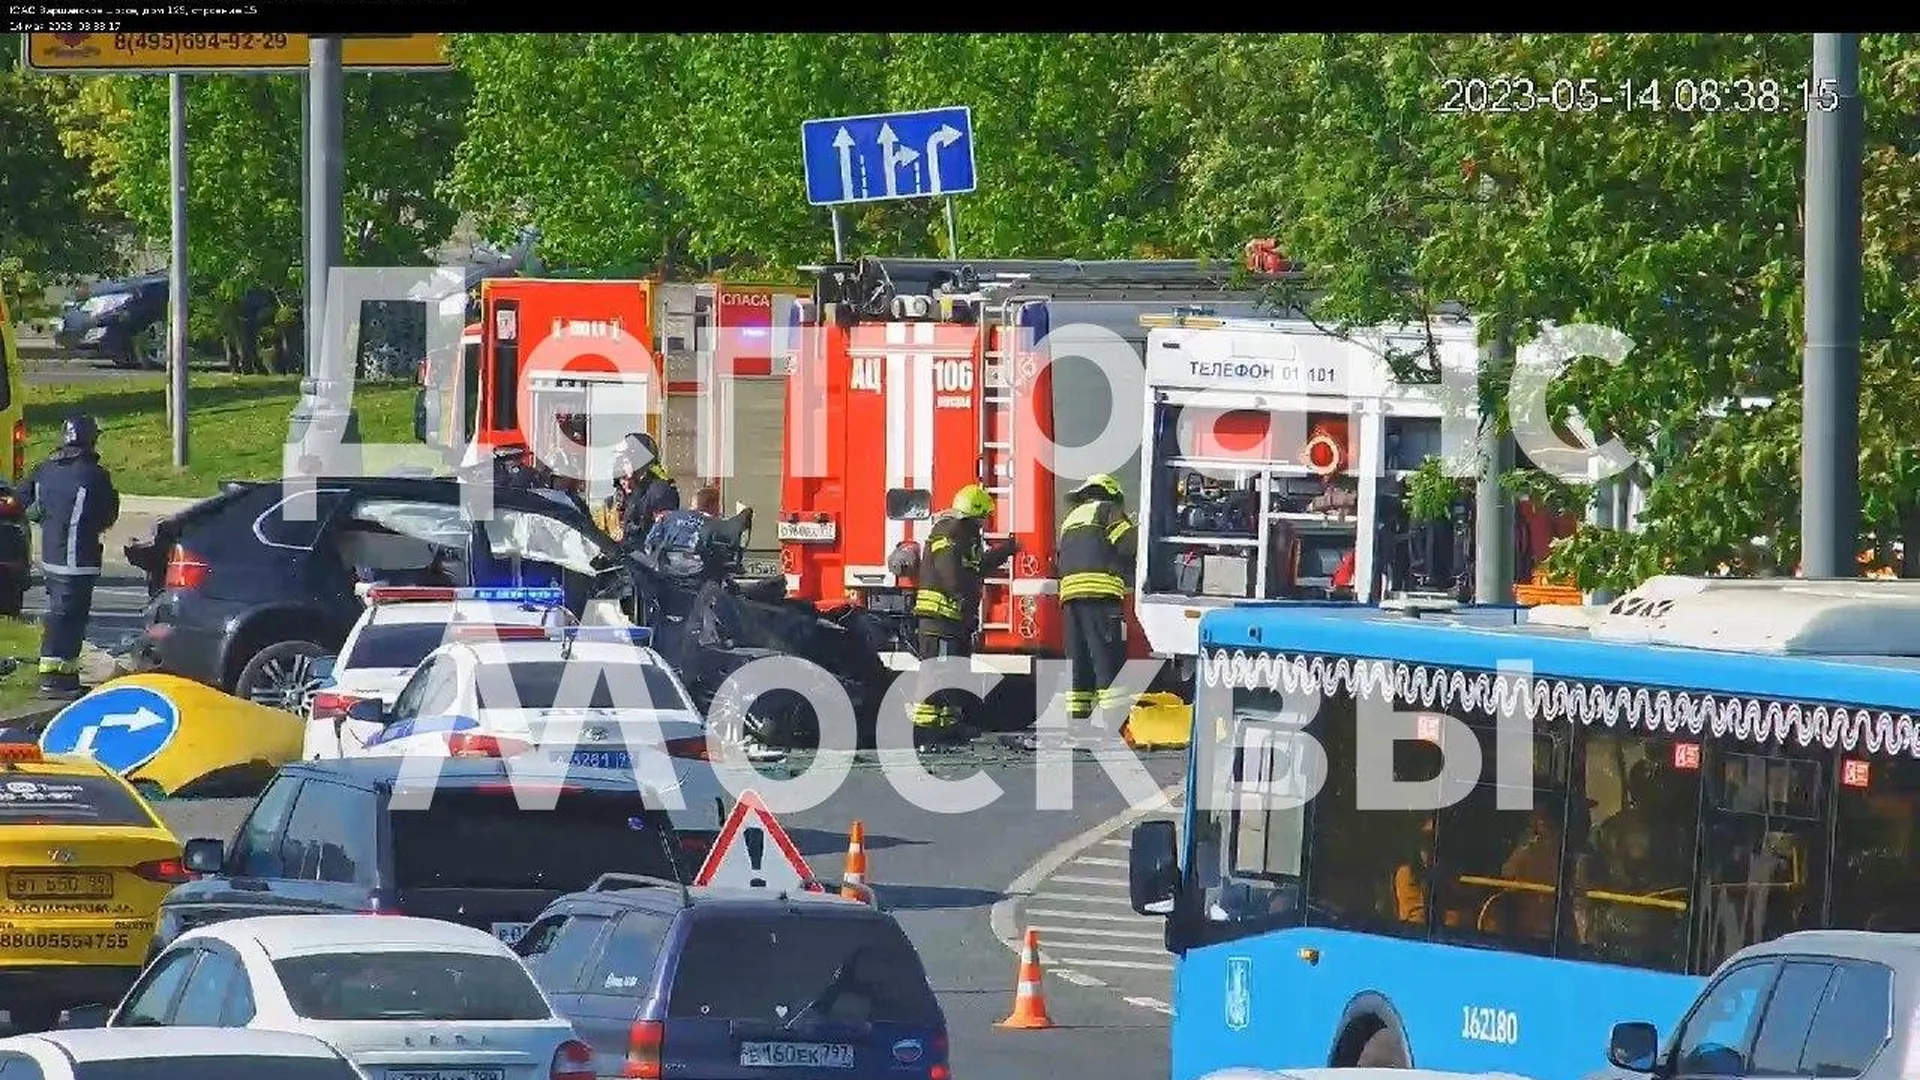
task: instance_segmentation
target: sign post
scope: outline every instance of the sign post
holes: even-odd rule
[[[957,235],[953,197],[976,190],[977,179],[970,109],[963,106],[890,114],[813,119],[802,124],[803,163],[809,203],[832,208],[836,261],[846,261],[840,209],[846,204],[920,198],[943,198],[950,257],[957,258]]]
[[[171,190],[169,304],[168,407],[173,467],[182,470],[188,465],[187,397],[188,351],[188,298],[187,217],[188,168],[186,149],[185,90],[183,74],[176,72],[169,74],[169,165]]]

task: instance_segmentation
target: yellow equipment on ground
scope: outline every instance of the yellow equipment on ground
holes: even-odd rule
[[[300,759],[305,723],[302,716],[256,704],[178,676],[149,672],[112,679],[66,707],[47,723],[39,743],[47,754],[93,754],[150,797],[250,797],[258,793],[281,765]],[[129,756],[118,751],[126,744],[128,727],[153,726],[152,740]]]
[[[1127,746],[1141,750],[1184,747],[1189,744],[1193,708],[1174,693],[1156,692],[1143,695],[1131,710],[1122,732]]]

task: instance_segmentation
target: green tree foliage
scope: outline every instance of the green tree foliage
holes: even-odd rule
[[[113,269],[113,218],[88,205],[89,172],[86,163],[64,152],[56,120],[64,104],[80,91],[74,79],[38,75],[21,67],[19,35],[0,35],[0,225],[0,288],[24,313],[37,303],[42,289],[49,282]]]
[[[1095,257],[1192,249],[1176,231],[1174,174],[1183,134],[1162,117],[1119,106],[1136,73],[1163,46],[1157,37],[1115,35],[732,35],[728,36],[608,35],[579,38],[480,36],[456,39],[456,61],[475,83],[468,133],[449,186],[496,239],[535,223],[549,263],[604,274],[716,270],[783,273],[831,253],[829,214],[806,204],[797,133],[806,118],[968,104],[973,109],[981,190],[959,201],[962,253],[1001,257],[1062,254]],[[932,255],[945,249],[941,208],[923,201],[849,208],[849,250]]]
[[[1776,537],[1785,566],[1797,559],[1802,161],[1805,125],[1798,84],[1810,73],[1810,39],[1745,35],[1339,36],[1186,41],[1143,76],[1148,104],[1212,135],[1196,142],[1185,163],[1187,220],[1209,235],[1267,225],[1311,268],[1320,308],[1335,320],[1365,322],[1422,313],[1443,300],[1463,300],[1493,328],[1512,326],[1523,342],[1540,320],[1616,326],[1638,344],[1621,366],[1584,361],[1557,384],[1552,400],[1562,409],[1575,403],[1595,429],[1617,435],[1657,471],[1640,535],[1620,536],[1584,530],[1556,552],[1552,567],[1589,585],[1625,586],[1661,568],[1691,573],[1741,561],[1752,536]],[[1914,492],[1909,384],[1916,350],[1912,228],[1902,209],[1912,190],[1917,137],[1911,41],[1874,37],[1863,61],[1869,130],[1868,353],[1862,441],[1869,531],[1883,541],[1897,534]],[[1487,80],[1494,99],[1450,112],[1448,78]],[[1500,80],[1528,81],[1543,101],[1498,100]],[[1774,396],[1779,404],[1762,412],[1726,408],[1739,395]],[[1769,110],[1769,88],[1785,99]],[[1717,81],[1718,101],[1701,88]]]
[[[302,273],[300,81],[288,76],[222,75],[190,77],[187,97],[189,270],[194,287],[195,323],[221,332],[235,368],[289,370],[297,363]],[[467,85],[458,74],[348,73],[345,82],[344,256],[349,265],[416,265],[449,234],[457,215],[437,191],[461,136]],[[168,82],[162,77],[106,77],[68,109],[69,143],[90,157],[100,198],[123,209],[151,243],[164,249],[170,234]],[[269,364],[261,365],[256,349],[263,335],[272,347]]]

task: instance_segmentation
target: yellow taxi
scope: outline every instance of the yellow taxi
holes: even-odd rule
[[[0,896],[0,1005],[18,1032],[52,1029],[65,1008],[118,1002],[146,960],[159,904],[175,885],[188,880],[180,842],[127,782],[88,758],[44,755],[35,744],[0,743],[0,874],[4,874],[4,894]]]

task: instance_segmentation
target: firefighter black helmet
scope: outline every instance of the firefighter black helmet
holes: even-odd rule
[[[75,414],[68,417],[63,424],[61,438],[61,446],[90,450],[94,448],[98,440],[99,430],[96,420],[84,414]]]

